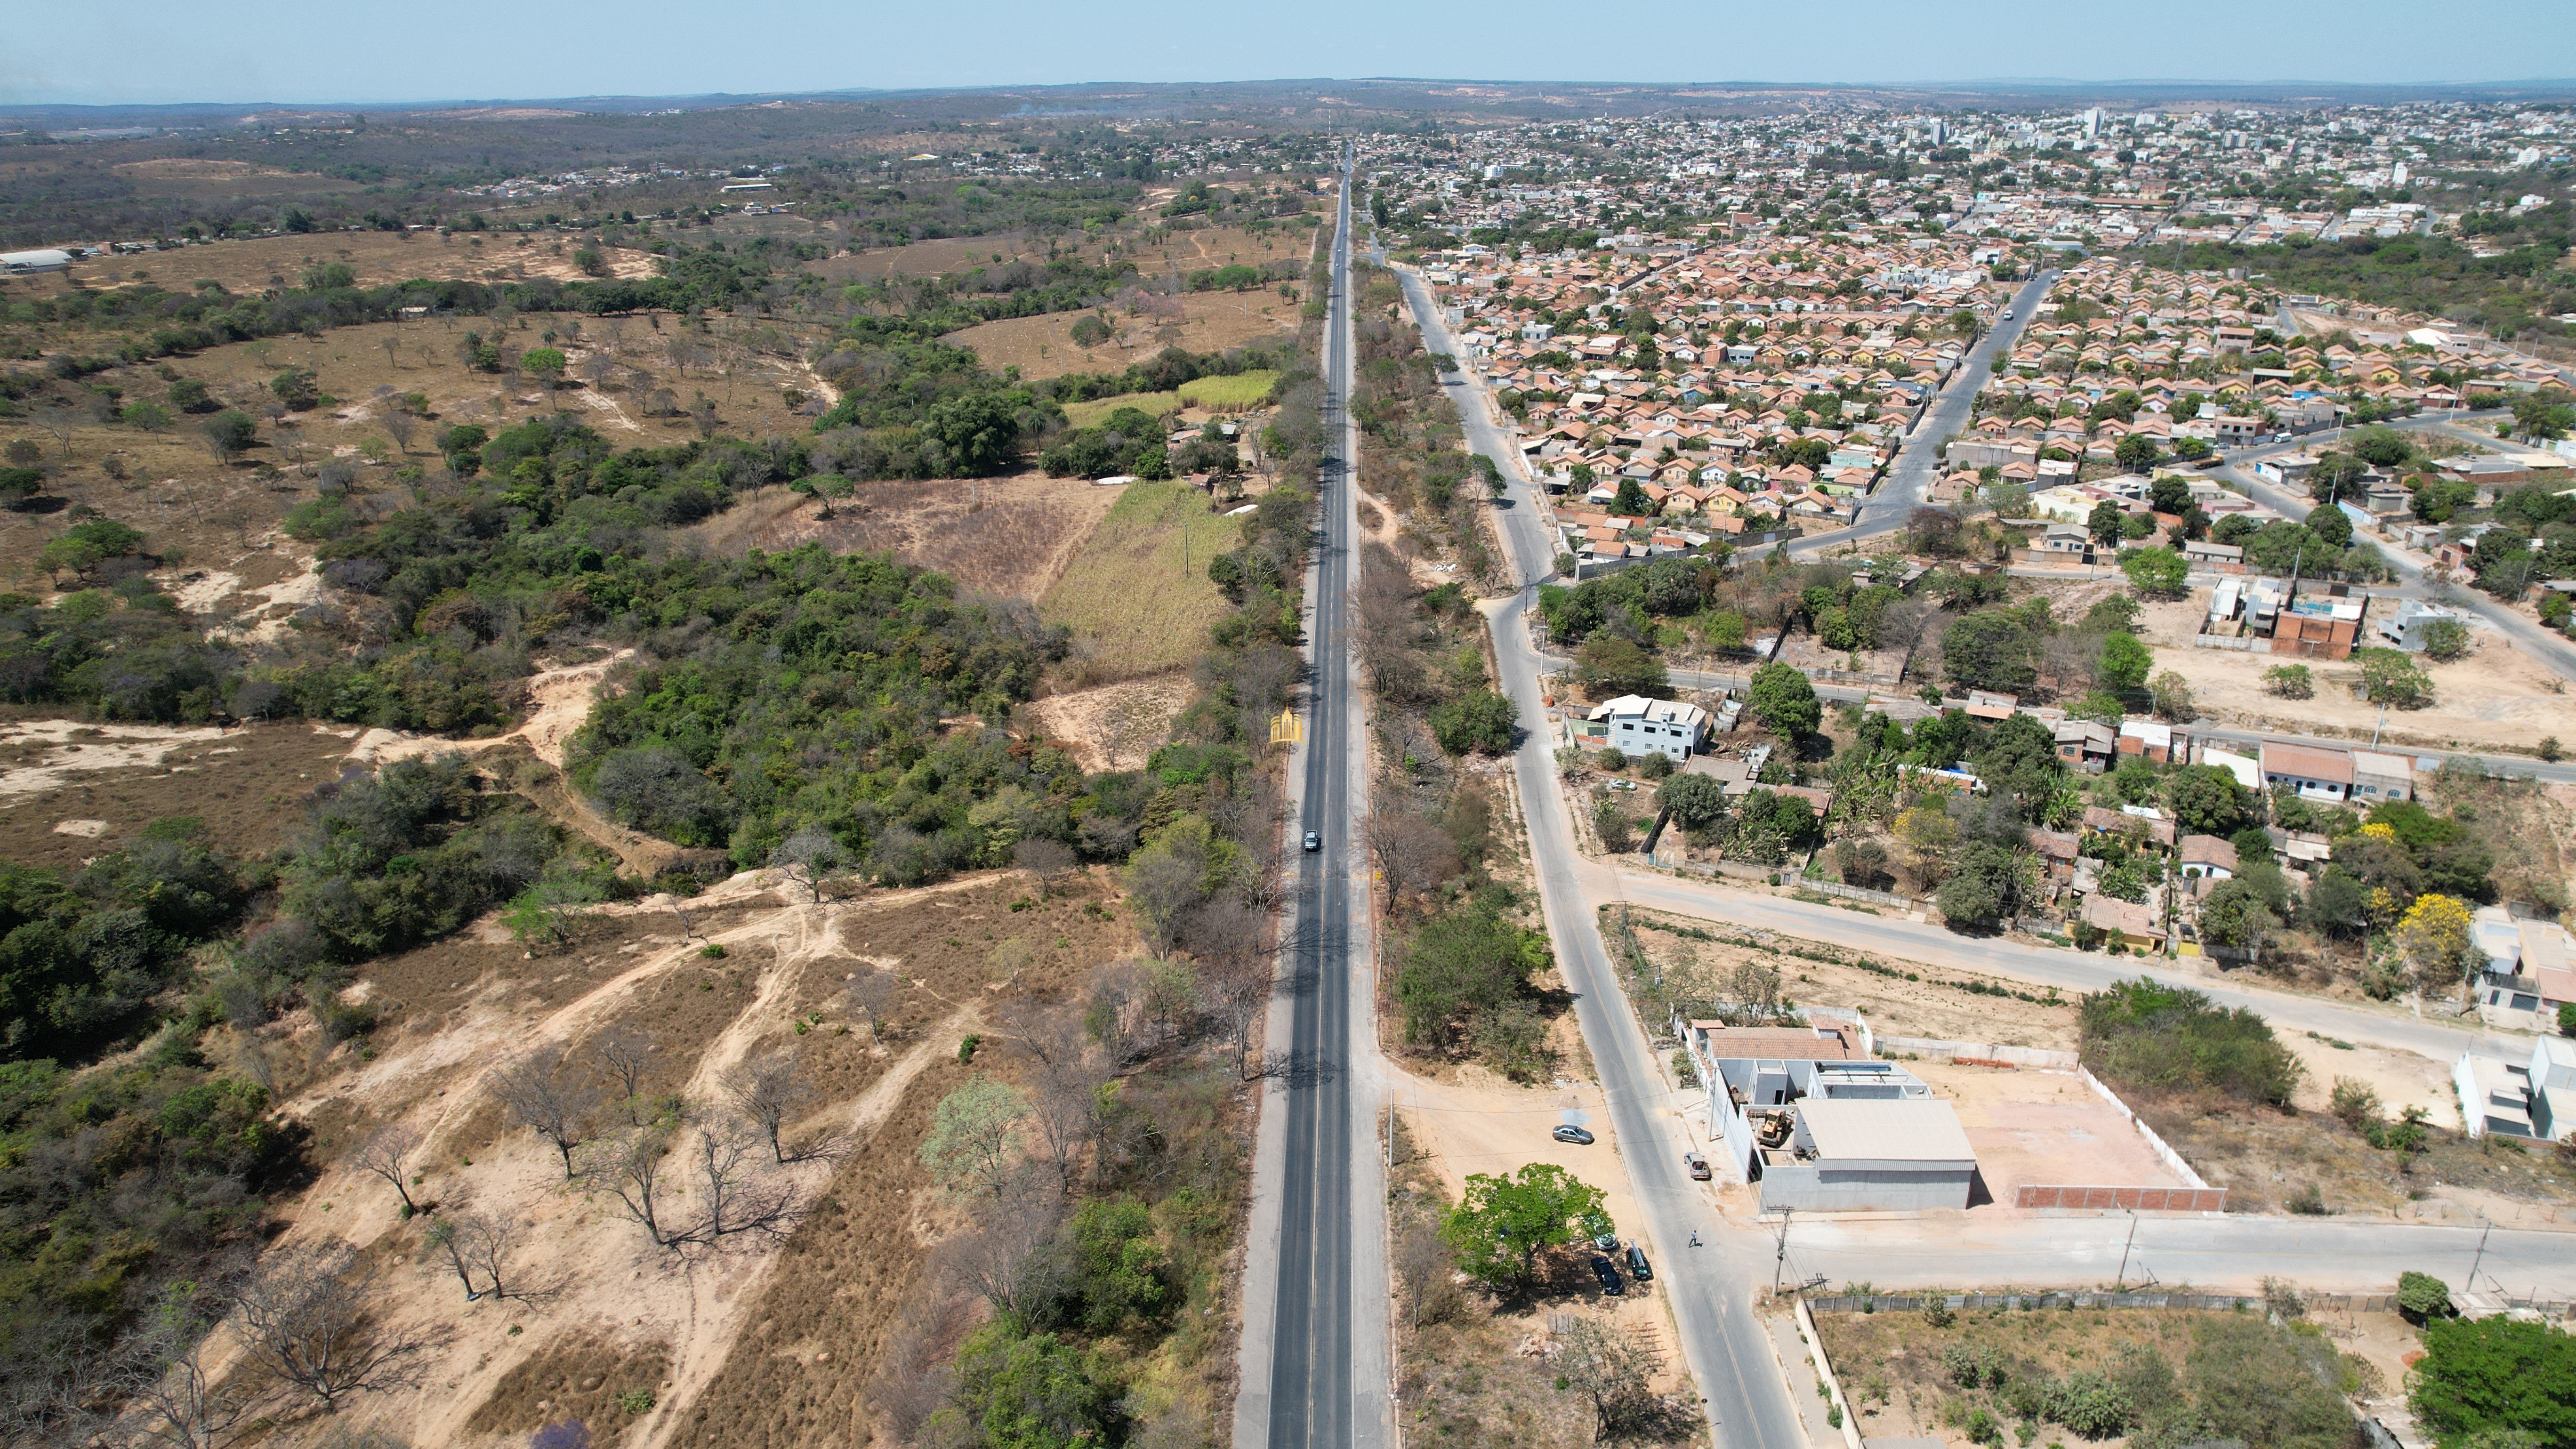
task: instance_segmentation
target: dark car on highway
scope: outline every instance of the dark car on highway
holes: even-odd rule
[[[1555,1140],[1578,1145],[1591,1145],[1595,1140],[1593,1134],[1581,1127],[1570,1125],[1559,1125],[1553,1129],[1552,1134]]]
[[[1590,1265],[1605,1295],[1618,1296],[1623,1294],[1623,1284],[1617,1269],[1608,1257],[1596,1254],[1589,1259]]]

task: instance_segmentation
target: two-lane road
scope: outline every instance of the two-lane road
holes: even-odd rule
[[[1705,1198],[1684,1173],[1679,1155],[1685,1145],[1656,1107],[1670,1094],[1615,974],[1573,864],[1580,858],[1553,775],[1554,761],[1541,722],[1540,658],[1515,616],[1535,602],[1537,584],[1551,572],[1555,549],[1509,442],[1495,428],[1477,393],[1453,373],[1450,382],[1469,446],[1495,462],[1509,486],[1501,513],[1505,551],[1521,586],[1516,595],[1485,605],[1504,691],[1516,704],[1524,729],[1513,762],[1547,923],[1608,1108],[1615,1141],[1645,1220],[1630,1231],[1647,1242],[1674,1310],[1683,1360],[1706,1400],[1716,1439],[1730,1449],[1808,1449],[1808,1441],[1777,1365],[1768,1334],[1753,1308],[1753,1290],[1767,1270],[1756,1258],[1759,1245],[1737,1234],[1715,1236],[1699,1251],[1687,1246],[1693,1232],[1715,1228]],[[1419,277],[1399,273],[1428,350],[1454,353],[1454,344]]]

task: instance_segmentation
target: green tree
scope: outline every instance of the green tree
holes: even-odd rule
[[[1479,904],[1433,916],[1404,943],[1392,986],[1410,1044],[1452,1045],[1482,1016],[1498,1011],[1519,999],[1531,978],[1553,960],[1545,934],[1520,927],[1489,905]]]
[[[1510,1176],[1474,1174],[1467,1177],[1459,1206],[1449,1212],[1441,1230],[1463,1269],[1496,1287],[1515,1288],[1533,1281],[1540,1252],[1575,1241],[1578,1221],[1600,1210],[1607,1195],[1553,1164],[1531,1163]]]
[[[1630,518],[1649,517],[1653,511],[1651,503],[1644,492],[1639,480],[1632,478],[1623,478],[1619,483],[1613,507],[1618,514]]]
[[[1093,1449],[1114,1441],[1121,1422],[1117,1393],[1081,1350],[1047,1333],[1027,1334],[1017,1319],[1006,1314],[973,1331],[959,1348],[951,1405],[932,1416],[926,1442],[974,1444],[979,1449]]]
[[[2422,625],[2423,653],[2430,659],[2447,662],[2461,658],[2470,651],[2471,633],[2463,622],[2455,618],[2442,617],[2428,620]]]
[[[1978,841],[1960,851],[1952,873],[1934,897],[1947,923],[1955,926],[1986,928],[2016,911],[2022,902],[2024,883],[2020,862],[2012,852],[1994,843]]]
[[[1941,651],[1944,671],[1953,684],[1966,688],[2020,693],[2035,682],[2038,640],[2014,611],[1990,608],[1966,614],[1953,621],[1944,632]]]
[[[2168,801],[2181,825],[2190,833],[2227,837],[2255,821],[2257,798],[2240,784],[2232,772],[2223,765],[2184,766],[2173,774],[2167,788]]]
[[[79,522],[46,543],[37,556],[40,566],[50,571],[86,575],[107,560],[138,552],[145,537],[141,532],[116,521],[100,518]]]
[[[2298,700],[2312,698],[2314,690],[2312,669],[2305,664],[2282,664],[2266,669],[2262,677],[2264,689],[2281,698]]]
[[[225,410],[209,418],[203,426],[209,446],[220,462],[229,463],[254,444],[257,434],[256,423],[249,415],[238,410]]]
[[[563,351],[550,347],[531,348],[520,357],[519,364],[522,371],[551,390],[562,378],[566,370],[567,360]]]
[[[2126,514],[2119,503],[2110,499],[2105,499],[2095,505],[2087,519],[2088,532],[2096,543],[2115,547],[2124,536]]]
[[[2364,698],[2371,703],[2406,709],[2421,708],[2433,703],[2434,691],[2429,674],[2409,656],[2395,649],[2375,647],[2355,650],[2351,657],[2360,664]]]
[[[2143,688],[2152,668],[2152,651],[2132,634],[2116,632],[2104,636],[2096,667],[2096,680],[2105,689],[2125,692]]]
[[[2432,1275],[2409,1270],[2400,1272],[2395,1298],[2400,1312],[2408,1321],[2421,1325],[2431,1320],[2448,1319],[2456,1314],[2446,1283]]]
[[[1018,1157],[1018,1128],[1030,1108],[1027,1097],[1015,1088],[978,1074],[948,1093],[935,1108],[933,1124],[919,1146],[918,1157],[938,1181],[955,1191],[1000,1191]]]
[[[2423,1332],[2424,1356],[2416,1365],[2410,1401],[2420,1421],[2435,1431],[2444,1446],[2475,1442],[2497,1431],[2523,1431],[2538,1445],[2576,1445],[2576,1337],[2542,1322],[2517,1322],[2501,1315],[2474,1320],[2446,1318],[2426,1323]]]
[[[1756,670],[1749,684],[1749,701],[1755,714],[1772,730],[1793,740],[1813,732],[1821,722],[1822,710],[1810,679],[1797,667],[1775,660]]]
[[[1517,721],[1517,706],[1506,696],[1488,689],[1464,694],[1434,707],[1428,721],[1440,748],[1454,755],[1473,752],[1495,756],[1510,751]]]
[[[2325,503],[2312,508],[2302,521],[2304,526],[2319,539],[2339,551],[2352,543],[2353,525],[2350,517],[2337,504]]]
[[[2170,598],[2179,596],[2188,581],[2188,561],[2172,548],[2159,546],[2130,551],[2121,558],[2120,566],[2132,585],[2141,593],[2153,597]]]
[[[2217,945],[2257,953],[2282,925],[2253,884],[2241,878],[2220,882],[2201,902],[2198,917],[2203,938]]]
[[[1676,824],[1689,831],[1706,831],[1719,823],[1725,815],[1727,803],[1722,785],[1714,777],[1693,773],[1681,773],[1668,778],[1657,789],[1657,807]]]
[[[1632,694],[1660,698],[1671,694],[1666,663],[1624,636],[1602,633],[1586,640],[1577,652],[1573,676],[1594,697]]]
[[[978,476],[997,472],[1015,458],[1019,436],[1017,410],[1009,395],[995,391],[981,391],[955,397],[933,405],[927,413],[923,430],[946,449],[951,468],[960,475]]]
[[[2154,466],[2161,456],[2152,436],[2141,432],[2128,434],[2114,447],[2114,459],[2120,467],[2131,473],[2143,473]]]
[[[271,393],[290,411],[306,411],[320,404],[321,395],[316,374],[309,368],[289,368],[275,375],[270,385]]]

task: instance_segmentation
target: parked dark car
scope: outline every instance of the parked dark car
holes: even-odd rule
[[[1558,1141],[1579,1145],[1592,1145],[1595,1140],[1593,1134],[1581,1127],[1568,1124],[1555,1127],[1552,1132],[1553,1138]]]
[[[1626,1249],[1626,1259],[1630,1275],[1640,1282],[1652,1281],[1654,1275],[1650,1263],[1641,1246],[1632,1241]]]
[[[1624,1285],[1617,1269],[1608,1257],[1596,1254],[1590,1258],[1590,1265],[1605,1294],[1611,1296],[1622,1296]]]

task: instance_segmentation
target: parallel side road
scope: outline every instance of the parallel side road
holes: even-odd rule
[[[2448,1064],[2468,1046],[2472,1029],[2412,1016],[2395,1008],[2370,1008],[2213,980],[2165,965],[1999,939],[1961,936],[1942,926],[1660,875],[1623,870],[1616,873],[1617,896],[1634,905],[1795,936],[1876,954],[1892,961],[1922,963],[2003,976],[2072,993],[2097,991],[2118,980],[2145,977],[2203,992],[2222,1007],[2250,1007],[2283,1031],[2316,1033],[2410,1052]]]
[[[2152,1282],[2225,1291],[2253,1290],[2269,1275],[2324,1291],[2388,1291],[2400,1269],[2429,1272],[2454,1286],[2478,1291],[2564,1300],[2576,1296],[2576,1237],[2560,1232],[2398,1223],[2234,1216],[2137,1216],[2133,1243],[2129,1215],[2055,1217],[1792,1220],[1786,1247],[1787,1277],[1873,1284],[1883,1290],[1967,1284],[2043,1287]]]
[[[1647,1241],[1674,1310],[1684,1360],[1705,1398],[1718,1442],[1735,1449],[1807,1449],[1807,1439],[1750,1300],[1759,1270],[1750,1240],[1731,1234],[1696,1252],[1686,1246],[1694,1230],[1713,1227],[1703,1198],[1681,1170],[1679,1141],[1655,1109],[1669,1094],[1609,962],[1589,903],[1574,873],[1578,855],[1553,775],[1553,760],[1543,730],[1528,728],[1514,756],[1515,778],[1540,883],[1544,912],[1604,1094],[1617,1144],[1645,1221],[1629,1230]],[[1555,550],[1507,441],[1495,430],[1477,394],[1454,376],[1451,385],[1470,447],[1494,461],[1510,486],[1502,516],[1505,550],[1523,587],[1515,596],[1486,605],[1504,689],[1529,724],[1542,719],[1539,658],[1514,615],[1535,602],[1537,583],[1549,574]],[[1455,353],[1442,321],[1419,277],[1401,273],[1410,306],[1432,351]]]

